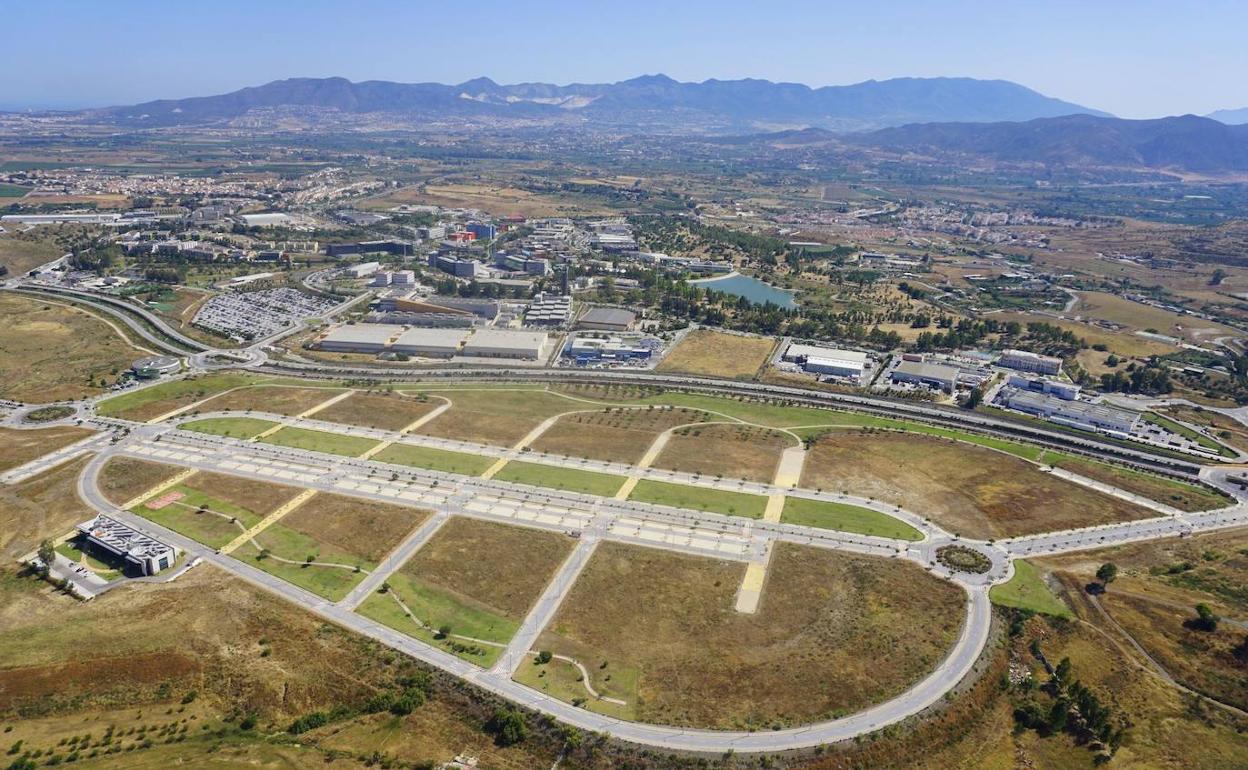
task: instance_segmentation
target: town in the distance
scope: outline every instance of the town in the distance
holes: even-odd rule
[[[228,93],[108,107],[0,111],[0,753],[0,769],[217,767],[631,770],[922,768],[1248,768],[1248,123],[1243,110],[1132,121],[996,79],[910,78],[815,88],[758,80],[687,82],[654,75],[601,84],[411,83],[299,77]]]

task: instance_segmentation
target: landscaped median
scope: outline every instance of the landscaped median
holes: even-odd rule
[[[295,427],[285,427],[275,433],[261,439],[261,443],[266,443],[311,451],[355,457],[359,457],[381,442],[374,439]]]
[[[495,458],[489,456],[464,453],[431,448],[409,444],[395,443],[378,453],[372,459],[378,462],[403,465],[448,473],[477,476],[481,474],[494,463]]]
[[[227,417],[223,418],[209,418],[187,422],[180,425],[180,429],[220,436],[249,439],[254,437],[276,426],[277,423],[267,420],[245,417]]]
[[[1040,570],[1028,562],[1019,559],[1014,561],[1014,574],[1008,582],[994,586],[990,590],[990,598],[993,603],[1003,606],[1026,610],[1058,617],[1071,617],[1070,609],[1047,587]]]
[[[637,483],[628,499],[634,501],[750,518],[761,518],[766,510],[767,497],[754,494],[643,479]]]
[[[912,541],[922,540],[923,536],[921,532],[903,521],[878,511],[854,505],[795,497],[786,497],[781,522],[797,525],[821,528],[879,537]]]
[[[558,466],[517,461],[507,463],[494,477],[495,480],[601,496],[609,497],[619,490],[626,479],[621,476]]]

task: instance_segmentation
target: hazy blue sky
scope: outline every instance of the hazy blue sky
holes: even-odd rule
[[[104,105],[218,93],[292,76],[343,76],[353,79],[458,82],[483,74],[498,81],[603,82],[659,71],[681,80],[752,77],[825,85],[902,76],[967,76],[1013,80],[1047,94],[1131,118],[1248,107],[1248,3],[1243,0],[1059,0],[1027,2],[1004,0],[902,0],[797,2],[788,0],[688,0],[469,2],[266,0],[39,0],[4,4],[4,66],[0,68],[0,106]]]

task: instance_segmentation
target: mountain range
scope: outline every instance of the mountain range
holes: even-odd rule
[[[1009,81],[962,78],[902,78],[820,88],[755,79],[679,82],[664,75],[648,75],[615,83],[557,85],[541,83],[499,84],[485,77],[454,85],[378,81],[352,82],[343,78],[294,78],[214,96],[161,100],[88,112],[92,118],[133,126],[169,126],[226,122],[275,110],[328,110],[351,115],[375,114],[412,119],[499,118],[564,120],[615,127],[702,131],[736,131],[816,126],[843,131],[937,121],[1020,121],[1078,113],[1106,116],[1102,112],[1050,97]]]
[[[1237,125],[1248,124],[1248,107],[1244,108],[1219,110],[1209,114],[1207,117],[1229,125]]]

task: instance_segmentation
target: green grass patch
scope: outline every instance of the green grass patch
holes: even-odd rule
[[[391,590],[413,613],[414,617],[407,617],[393,595],[374,592],[355,611],[407,635],[443,649],[477,665],[489,668],[503,652],[503,647],[475,643],[463,637],[485,640],[505,645],[518,630],[519,624],[472,601],[426,583],[402,572],[396,572],[386,581]],[[437,630],[447,625],[452,636],[440,638]]]
[[[0,183],[0,198],[19,198],[24,196],[34,188],[28,186],[18,185],[7,183]]]
[[[55,546],[55,551],[76,564],[85,563],[86,567],[102,578],[109,581],[123,577],[122,563],[103,559],[92,554],[88,549],[84,549],[79,541],[81,535]]]
[[[396,443],[383,450],[372,458],[380,462],[403,465],[443,472],[475,476],[480,475],[496,461],[491,457],[443,450],[407,444]]]
[[[250,543],[244,547],[253,551],[245,560],[258,568],[295,585],[335,602],[345,597],[376,565],[307,536],[302,533],[275,523],[256,536],[255,542],[269,554],[263,559]],[[310,556],[312,561],[346,565],[346,567],[330,566],[306,563]],[[280,559],[298,562],[294,564]]]
[[[601,496],[610,496],[620,489],[626,478],[617,475],[521,461],[512,461],[503,467],[493,478],[497,480]]]
[[[118,417],[124,418],[130,413],[157,402],[182,399],[194,402],[228,390],[257,382],[257,378],[251,375],[232,373],[224,373],[195,378],[174,380],[120,395],[100,402],[96,407],[97,413],[103,416]],[[170,410],[178,407],[171,405]]]
[[[837,530],[859,534],[912,541],[921,540],[923,536],[921,532],[903,521],[877,511],[853,505],[794,497],[786,497],[781,519],[784,523]]]
[[[1015,572],[1012,578],[1006,583],[993,586],[990,590],[990,600],[998,605],[1033,611],[1037,613],[1060,617],[1071,617],[1070,609],[1046,586],[1040,571],[1027,561],[1016,559],[1014,563]]]
[[[182,429],[214,435],[239,438],[252,438],[277,425],[275,422],[256,418],[239,417],[229,418],[209,418],[184,423],[179,427]]]
[[[345,435],[323,431],[292,427],[285,427],[275,433],[262,439],[261,443],[266,443],[311,451],[354,457],[358,457],[381,442],[374,439]]]
[[[766,508],[767,498],[759,495],[643,479],[636,485],[631,494],[629,500],[750,518],[761,518]]]
[[[232,541],[246,529],[259,522],[262,517],[253,511],[213,497],[195,489],[179,485],[170,490],[182,493],[184,497],[157,510],[149,509],[145,503],[135,507],[132,512],[165,527],[211,547],[220,548]],[[237,524],[218,514],[236,518]],[[157,498],[164,497],[165,493],[161,493]],[[200,513],[200,507],[207,509]]]
[[[591,711],[622,719],[636,720],[636,695],[639,672],[634,667],[612,666],[610,670],[611,681],[605,683],[600,677],[590,682],[598,692],[627,701],[623,706],[590,696],[581,677],[580,670],[566,660],[554,659],[545,664],[538,664],[535,656],[528,656],[513,676],[514,680],[557,699],[574,704]],[[602,670],[595,665],[587,665],[591,678],[603,676]]]

